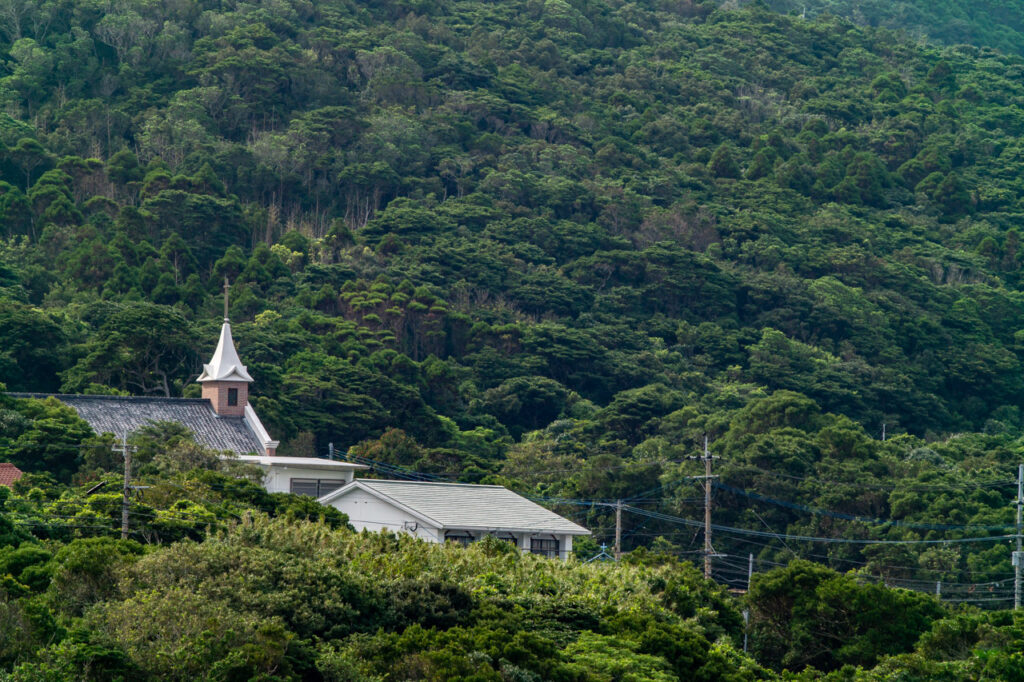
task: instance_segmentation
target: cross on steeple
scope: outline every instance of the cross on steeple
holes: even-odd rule
[[[224,321],[228,323],[229,312],[229,289],[230,287],[228,278],[225,274],[224,283]]]

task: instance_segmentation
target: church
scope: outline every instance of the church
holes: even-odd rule
[[[232,336],[230,321],[225,313],[217,346],[209,363],[204,364],[197,381],[202,387],[202,398],[130,397],[125,396],[10,393],[15,398],[54,398],[74,409],[96,434],[108,433],[120,438],[126,438],[139,429],[157,422],[175,422],[191,431],[196,442],[215,450],[233,453],[239,460],[261,467],[264,472],[264,487],[270,492],[288,492],[321,497],[352,481],[356,470],[366,468],[362,465],[310,457],[283,457],[275,455],[279,442],[270,436],[249,401],[249,386],[253,379],[239,357]]]

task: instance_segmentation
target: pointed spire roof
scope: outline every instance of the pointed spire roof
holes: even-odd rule
[[[234,381],[253,382],[252,377],[248,374],[247,369],[241,362],[234,345],[229,320],[225,317],[217,347],[211,360],[208,364],[204,364],[204,370],[197,380],[198,382],[217,381]]]

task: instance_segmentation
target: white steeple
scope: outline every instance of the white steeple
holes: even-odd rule
[[[248,374],[247,369],[241,362],[233,342],[228,314],[229,304],[228,300],[229,282],[225,275],[224,290],[224,318],[219,340],[216,350],[209,364],[204,364],[204,369],[196,382],[229,381],[252,382],[252,377]]]
[[[225,317],[222,327],[218,344],[210,363],[204,365],[203,371],[197,380],[199,383],[211,381],[232,381],[253,382],[252,377],[248,374],[247,369],[241,362],[233,342],[229,320]]]

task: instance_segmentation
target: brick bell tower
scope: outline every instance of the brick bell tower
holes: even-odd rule
[[[196,379],[202,386],[202,398],[210,400],[214,411],[218,416],[233,417],[243,417],[248,400],[248,386],[253,380],[240,360],[233,342],[228,315],[228,283],[225,277],[225,294],[224,298],[225,314],[218,344],[210,362],[204,365],[203,373]]]

